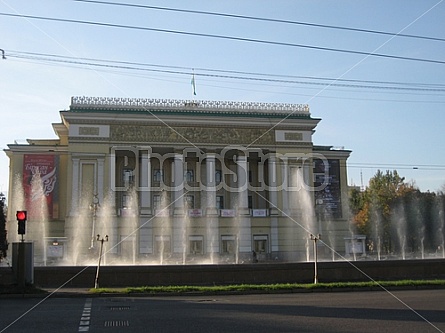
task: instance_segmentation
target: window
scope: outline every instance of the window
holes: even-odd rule
[[[215,173],[215,183],[217,184],[221,183],[222,179],[222,171],[220,170],[216,170]]]
[[[185,178],[186,182],[194,182],[194,171],[190,169],[188,169],[185,173]]]
[[[134,184],[134,174],[133,170],[130,170],[127,169],[123,170],[123,177],[124,187],[129,187],[129,186]]]
[[[253,198],[252,196],[248,196],[248,208],[251,209],[253,208]]]
[[[189,240],[190,248],[190,254],[203,254],[203,237],[201,236],[190,236]]]
[[[158,169],[154,169],[153,174],[153,181],[155,182],[159,182],[163,181],[163,170]]]
[[[236,248],[236,240],[235,236],[222,236],[221,243],[221,253],[226,254],[235,254],[237,249]]]
[[[194,203],[195,199],[194,201],[194,195],[187,195],[185,196],[186,204],[186,208],[192,209],[190,208],[195,208]]]
[[[171,251],[171,245],[170,236],[156,236],[155,241],[155,253],[157,254],[161,254],[170,253]]]
[[[266,235],[254,235],[254,251],[257,253],[268,253],[268,236]]]
[[[154,195],[153,198],[153,208],[156,209],[161,209],[161,196],[159,195]]]
[[[216,196],[216,208],[219,209],[224,209],[224,197],[222,196]]]
[[[120,207],[125,208],[131,207],[130,206],[130,202],[131,198],[130,195],[126,194],[123,194],[122,197],[122,206]]]

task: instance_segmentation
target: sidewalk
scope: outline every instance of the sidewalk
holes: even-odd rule
[[[15,286],[11,286],[8,288],[3,286],[0,290],[0,298],[36,298],[59,297],[85,297],[86,295],[95,296],[94,294],[89,294],[90,288],[37,288],[31,289],[28,287],[23,293],[19,288]]]

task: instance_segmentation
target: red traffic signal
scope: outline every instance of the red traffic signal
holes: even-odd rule
[[[16,216],[17,220],[20,221],[26,221],[27,219],[27,211],[17,211]]]
[[[18,234],[22,235],[22,238],[26,231],[26,229],[27,211],[18,211],[16,212],[16,216],[18,223]],[[22,239],[23,241],[23,238]]]

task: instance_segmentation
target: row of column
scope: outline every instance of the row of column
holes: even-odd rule
[[[210,153],[206,155],[206,216],[217,215],[216,202],[216,189],[217,185],[215,177],[216,171],[216,154]],[[238,207],[241,211],[241,215],[246,215],[248,207],[248,175],[247,156],[240,155],[236,157],[237,166],[238,200]],[[183,212],[184,208],[184,201],[180,199],[184,196],[184,156],[181,154],[175,154],[174,159],[173,170],[174,188],[173,199],[175,211],[179,214]],[[150,188],[150,175],[151,166],[149,152],[143,152],[141,160],[141,169],[140,182],[139,186],[143,189]],[[278,183],[277,179],[276,160],[273,156],[268,159],[269,167],[269,181],[271,187],[276,187]],[[141,205],[141,214],[150,212],[150,199],[149,190],[143,190],[140,195]],[[273,216],[278,213],[277,205],[278,205],[278,191],[271,191],[269,198]],[[284,200],[288,203],[288,199]]]
[[[90,160],[84,161],[79,158],[72,158],[72,192],[71,215],[75,215],[79,207],[79,203],[80,199],[85,193],[81,183],[82,173],[82,167],[86,165],[91,165],[94,169],[93,192],[97,194],[100,202],[103,202],[104,196],[104,158],[97,158],[95,162]],[[139,195],[140,199],[140,214],[146,216],[151,214],[151,197],[150,193],[151,183],[151,168],[150,155],[148,151],[142,151],[138,186],[141,190]],[[216,154],[207,154],[206,159],[206,176],[207,182],[206,207],[205,214],[208,216],[217,215],[216,202],[216,181],[215,177],[216,167]],[[248,202],[248,176],[247,157],[241,155],[236,158],[237,165],[238,201],[238,207],[242,215],[247,214]],[[174,207],[177,214],[182,214],[184,209],[184,200],[182,200],[184,193],[184,175],[183,171],[184,161],[184,155],[175,153],[173,170],[175,190],[173,194]],[[272,155],[268,160],[269,165],[268,169],[269,185],[273,188],[277,186],[277,174],[276,159]],[[278,191],[269,191],[270,215],[279,215],[278,202]],[[289,197],[285,182],[284,187],[284,191],[281,191],[281,195],[282,203],[281,210],[287,213],[289,210]],[[284,160],[282,174],[288,175],[288,164]],[[111,172],[110,178],[115,177],[114,172]],[[109,171],[115,171],[113,167]]]
[[[105,158],[101,157],[93,161],[91,159],[83,160],[81,158],[73,157],[72,162],[72,198],[71,209],[72,215],[76,213],[79,207],[80,198],[84,195],[81,182],[82,174],[82,166],[87,165],[92,165],[94,169],[93,191],[98,195],[99,202],[103,202],[104,196],[104,164]],[[141,160],[138,185],[140,190],[139,194],[140,202],[140,214],[146,216],[152,214],[151,205],[151,164],[149,151],[141,151]],[[210,153],[206,155],[206,172],[207,188],[205,201],[206,205],[205,214],[208,216],[217,215],[216,200],[216,181],[215,177],[216,167],[216,153]],[[247,215],[248,203],[248,175],[247,156],[243,155],[236,156],[237,170],[237,183],[238,207],[241,215]],[[184,193],[184,154],[175,154],[173,167],[174,187],[175,189],[172,197],[174,204],[173,206],[176,214],[184,214],[184,200],[182,200]],[[287,181],[285,181],[281,193],[281,206],[279,210],[278,205],[278,191],[269,191],[270,216],[280,215],[281,211],[287,214],[289,211],[289,191],[287,191]],[[268,167],[269,187],[276,188],[279,183],[277,179],[277,159],[273,156],[268,157]],[[288,177],[289,173],[289,166],[287,160],[281,160],[281,174]],[[110,183],[113,183],[115,175],[115,168],[110,166]],[[308,170],[304,170],[305,174],[308,174]]]
[[[239,154],[236,158],[236,165],[238,206],[239,252],[250,252],[252,248],[251,222],[248,205],[248,171],[247,156]],[[78,209],[82,191],[81,184],[82,176],[81,172],[83,164],[92,164],[94,168],[94,190],[100,202],[104,201],[104,158],[100,157],[95,161],[72,157],[72,213]],[[208,153],[206,157],[206,183],[205,210],[208,239],[217,238],[219,226],[218,217],[218,211],[216,205],[216,191],[217,185],[215,177],[216,171],[216,153]],[[174,190],[172,194],[174,211],[173,228],[173,243],[177,244],[182,235],[183,220],[181,216],[185,215],[184,199],[184,154],[174,154],[174,161],[172,170]],[[152,214],[151,199],[151,163],[149,150],[140,150],[139,154],[141,163],[137,166],[138,184],[139,188],[140,216],[148,216]],[[278,218],[282,209],[286,214],[289,209],[289,197],[285,179],[284,189],[281,193],[281,211],[278,207],[278,191],[270,191],[268,200],[270,205],[270,236],[272,252],[278,251]],[[289,176],[289,166],[286,160],[281,160],[281,175],[278,174],[277,159],[272,155],[268,159],[268,169],[269,187],[276,188],[282,175]],[[152,231],[150,225],[140,225],[140,244],[152,243]],[[207,253],[215,253],[219,251],[219,241],[208,241]],[[110,164],[110,180],[115,178],[115,166]],[[180,251],[179,247],[173,251]],[[146,252],[141,249],[141,253]]]

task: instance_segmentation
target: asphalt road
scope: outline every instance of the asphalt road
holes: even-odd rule
[[[319,333],[374,332],[396,332],[411,333],[445,332],[445,290],[416,290],[418,291],[370,292],[345,292],[245,295],[142,297],[92,297],[49,298],[44,301],[33,298],[0,298],[0,332],[171,332],[315,332]]]

